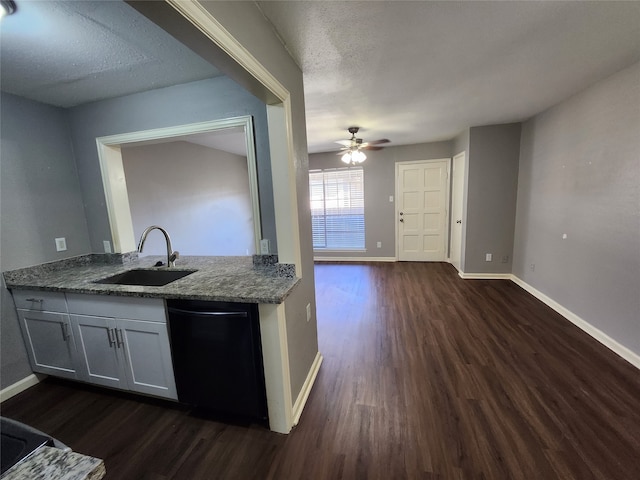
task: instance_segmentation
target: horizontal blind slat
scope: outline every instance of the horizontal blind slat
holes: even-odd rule
[[[364,219],[364,195],[363,172],[362,167],[325,171],[314,171],[309,174],[311,201],[313,244],[314,248],[321,249],[363,249],[365,228]]]

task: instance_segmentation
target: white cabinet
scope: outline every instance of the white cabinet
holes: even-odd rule
[[[117,342],[115,330],[115,320],[108,318],[72,314],[71,319],[78,342],[82,366],[80,370],[80,379],[94,384],[127,390],[127,383],[124,377],[124,360],[119,352],[121,346]]]
[[[48,374],[66,378],[74,379],[78,378],[76,366],[78,362],[77,350],[67,311],[64,293],[29,291],[18,291],[13,293],[19,320],[31,366],[34,372]]]
[[[67,300],[72,327],[77,340],[81,363],[79,370],[79,378],[92,383],[173,399],[177,399],[166,320],[164,301],[160,299],[67,294]]]

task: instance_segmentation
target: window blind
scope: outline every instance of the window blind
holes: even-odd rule
[[[365,229],[364,216],[364,178],[362,166],[348,168],[325,170],[312,170],[309,174],[313,239],[313,249],[342,250],[363,250],[365,245],[364,238]]]

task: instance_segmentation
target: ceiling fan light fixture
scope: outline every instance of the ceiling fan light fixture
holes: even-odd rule
[[[361,163],[365,161],[367,157],[362,151],[357,149],[355,150],[350,150],[345,153],[341,158],[342,162],[353,165]]]

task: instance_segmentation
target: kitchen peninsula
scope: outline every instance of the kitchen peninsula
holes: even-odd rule
[[[164,267],[153,267],[157,262],[165,260],[165,256],[149,256],[140,258],[135,253],[128,255],[91,254],[16,270],[4,272],[4,277],[7,288],[93,294],[173,299],[184,299],[264,304],[278,304],[283,302],[299,281],[295,276],[293,265],[277,264],[277,257],[273,255],[256,255],[252,257],[200,256],[187,256],[178,258],[175,270],[196,270],[192,274],[163,286],[151,286],[100,284],[96,281],[133,269],[168,269]]]
[[[284,319],[284,301],[299,283],[293,265],[279,264],[275,255],[244,257],[180,257],[174,268],[154,266],[167,257],[151,256],[140,258],[135,254],[92,254],[11,271],[4,272],[6,286],[12,291],[33,371],[123,390],[177,400],[169,338],[166,303],[174,301],[222,302],[235,305],[252,304],[259,311],[260,353],[263,361],[269,426],[274,431],[288,433],[293,423],[288,379],[282,372],[288,372],[288,347]],[[189,272],[186,276],[160,286],[96,283],[134,270],[140,272]]]

